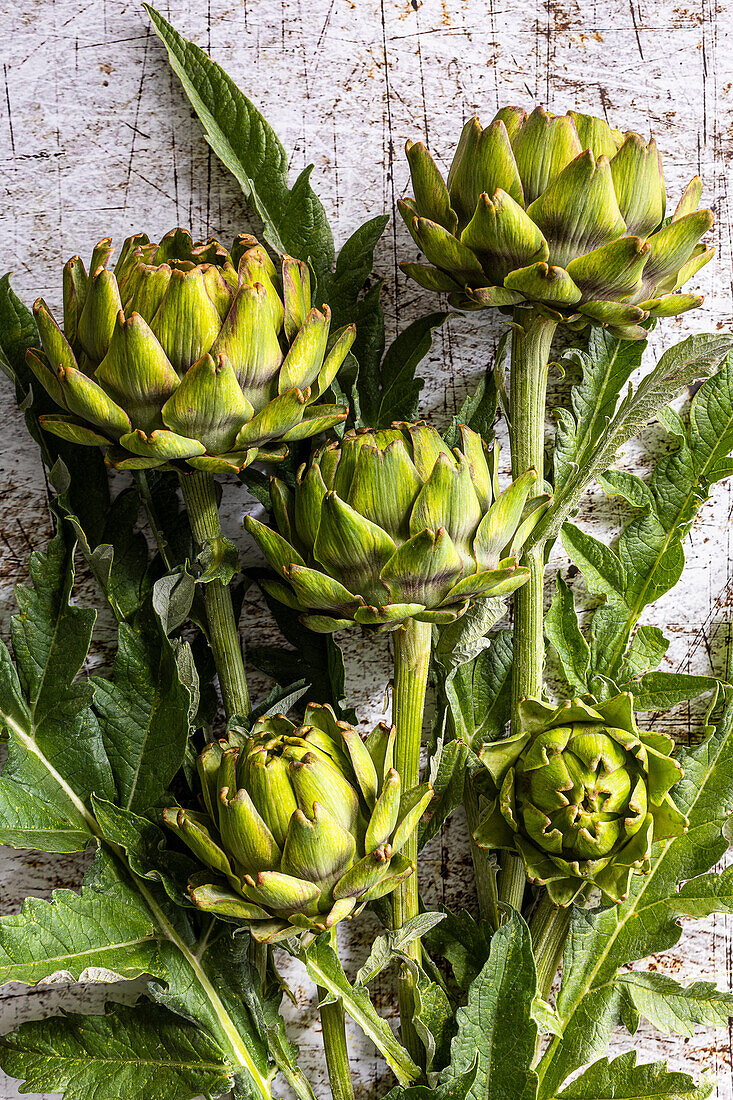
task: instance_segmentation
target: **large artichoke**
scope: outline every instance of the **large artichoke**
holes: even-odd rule
[[[294,491],[277,478],[271,481],[272,506],[281,535],[250,516],[244,522],[281,580],[263,582],[267,592],[301,612],[303,621],[315,631],[331,632],[356,623],[375,629],[393,629],[409,618],[436,623],[449,622],[464,613],[473,598],[508,595],[527,580],[528,570],[517,565],[517,555],[548,498],[538,497],[524,507],[537,473],[530,469],[499,495],[496,448],[489,454],[480,435],[462,425],[462,447],[451,451],[437,431],[421,423],[348,433],[340,443],[323,446],[299,472]]]
[[[485,130],[476,117],[465,124],[446,184],[423,143],[406,143],[415,197],[400,203],[402,215],[429,264],[403,263],[402,268],[424,288],[452,292],[452,302],[462,308],[510,307],[524,303],[535,304],[577,328],[593,320],[630,339],[647,335],[638,323],[648,318],[674,315],[699,305],[702,297],[675,292],[711,258],[715,249],[698,243],[713,222],[710,210],[698,210],[702,184],[697,176],[688,184],[669,223],[665,223],[666,194],[662,166],[655,140],[612,129],[604,120],[572,111],[565,115],[549,115],[539,106],[528,115],[518,107],[502,108]]]
[[[354,339],[354,325],[341,329],[329,339],[330,311],[311,308],[310,278],[307,265],[286,255],[277,270],[265,249],[253,237],[238,236],[231,253],[214,239],[195,245],[187,232],[176,228],[155,244],[142,233],[126,239],[113,271],[106,267],[113,249],[109,237],[95,246],[88,275],[79,256],[69,260],[64,269],[64,329],[63,333],[41,298],[33,306],[44,352],[28,352],[29,367],[65,413],[41,417],[44,428],[68,440],[107,448],[107,461],[120,468],[148,468],[180,459],[198,470],[238,471],[254,460],[282,457],[286,442],[309,437],[346,418],[346,408],[313,404],[330,386]]]
[[[306,930],[324,931],[359,912],[370,901],[386,895],[415,870],[413,863],[400,854],[432,797],[432,788],[426,783],[404,793],[393,765],[395,730],[380,724],[364,743],[354,729],[337,719],[329,706],[309,705],[299,728],[282,715],[259,719],[250,738],[240,745],[221,741],[209,744],[197,761],[206,814],[174,807],[164,810],[164,819],[207,868],[189,880],[190,899],[197,907],[220,916],[248,922],[254,938],[270,942]]]
[[[668,794],[684,773],[678,763],[669,757],[675,743],[665,734],[642,731],[636,725],[631,694],[622,693],[601,704],[588,695],[554,707],[530,698],[520,703],[520,732],[515,736],[483,746],[479,754],[491,777],[493,797],[474,837],[481,847],[512,850],[521,854],[530,880],[546,886],[553,902],[565,907],[590,883],[614,903],[627,898],[632,873],[646,873],[653,842],[684,834],[688,823]]]

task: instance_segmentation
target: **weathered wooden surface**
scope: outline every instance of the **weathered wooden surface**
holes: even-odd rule
[[[259,0],[182,0],[161,10],[219,61],[263,109],[292,153],[292,172],[314,160],[314,179],[340,243],[365,217],[392,210],[408,181],[402,146],[407,136],[426,138],[441,164],[449,161],[462,122],[476,112],[488,119],[500,104],[541,102],[558,111],[573,107],[605,115],[618,127],[657,132],[672,196],[698,171],[717,214],[718,262],[705,269],[698,284],[708,295],[705,309],[659,327],[658,347],[674,342],[687,332],[729,324],[731,317],[730,236],[727,188],[729,156],[733,142],[731,0],[687,6],[672,0],[526,3],[488,0],[282,0],[277,6]],[[180,223],[198,235],[231,236],[244,227],[244,209],[237,188],[212,156],[138,4],[74,0],[0,0],[4,85],[0,96],[3,200],[0,215],[0,270],[13,270],[15,288],[28,303],[41,292],[53,307],[59,304],[61,263],[76,250],[86,256],[98,238],[144,229],[153,237]],[[731,605],[730,490],[719,485],[690,538],[686,582],[658,605],[652,618],[674,637],[666,667],[707,671],[710,652],[721,650]],[[35,452],[5,387],[0,456],[0,629],[5,633],[13,602],[12,585],[26,576],[27,554],[49,534],[44,483]],[[423,406],[437,424],[444,424],[491,354],[492,342],[474,321],[454,320],[437,336]],[[619,1037],[616,1047],[636,1045],[645,1060],[665,1056],[672,1064],[717,1073],[720,1097],[732,1097],[730,1034],[702,1031],[689,1041],[643,1031],[634,1039]],[[686,933],[678,949],[652,964],[687,979],[708,976],[731,985],[731,932],[722,918]],[[3,852],[3,908],[13,912],[27,893],[46,897],[54,887],[79,883],[81,859]],[[463,824],[458,816],[431,847],[421,873],[428,898],[461,905],[473,895]],[[391,329],[432,307],[432,301],[397,273],[397,260],[414,252],[402,224],[393,221],[378,252],[378,268],[385,279],[384,302]],[[2,1028],[64,1008],[101,1006],[109,990],[12,987],[2,992]],[[349,688],[365,719],[380,715],[389,665],[384,645],[349,647]],[[289,1017],[302,1045],[304,1066],[325,1096],[317,1023],[305,977],[291,973],[300,1005]],[[383,1094],[389,1085],[367,1045],[352,1031],[354,1061],[361,1095]],[[363,959],[376,926],[365,923],[344,933],[353,961]],[[230,486],[226,495],[229,531],[245,547],[238,521],[247,502]],[[387,981],[374,991],[379,1009],[390,1013],[393,994]],[[2,1080],[0,1097],[19,1096],[15,1081]],[[253,630],[264,616],[256,604],[246,609]],[[586,518],[592,522],[600,497],[589,501]]]

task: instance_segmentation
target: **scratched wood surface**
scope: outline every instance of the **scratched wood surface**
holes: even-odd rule
[[[731,0],[685,6],[672,0],[521,3],[515,0],[252,0],[182,0],[161,9],[181,30],[204,46],[260,105],[291,152],[292,172],[314,161],[314,179],[340,243],[365,218],[393,208],[408,183],[402,147],[406,137],[427,139],[440,164],[448,165],[462,122],[476,112],[486,121],[502,103],[542,104],[560,112],[572,107],[604,115],[618,128],[656,132],[663,153],[669,193],[677,194],[691,174],[699,172],[717,216],[718,261],[704,270],[698,285],[708,296],[703,310],[663,325],[655,341],[659,349],[691,331],[728,325],[731,320],[729,157],[733,145]],[[28,303],[42,293],[53,307],[59,304],[61,263],[76,250],[86,256],[98,238],[144,229],[153,237],[180,223],[197,235],[230,237],[244,227],[245,212],[237,188],[216,162],[137,4],[94,0],[0,0],[2,36],[0,270],[13,270],[15,288]],[[731,606],[730,489],[720,485],[702,511],[688,548],[688,571],[682,588],[659,603],[649,620],[665,627],[673,640],[665,667],[703,672],[722,661]],[[6,636],[15,583],[26,578],[28,551],[43,544],[49,533],[45,486],[34,448],[4,388],[0,456],[0,631]],[[457,318],[440,333],[429,362],[423,407],[438,426],[445,424],[490,357],[497,330]],[[701,1031],[689,1041],[642,1030],[633,1040],[619,1035],[614,1050],[635,1045],[645,1060],[666,1056],[672,1065],[717,1074],[720,1097],[732,1097],[730,1032]],[[731,930],[722,918],[686,929],[678,949],[649,963],[687,981],[702,976],[732,985]],[[420,876],[427,899],[453,905],[474,904],[464,822],[458,814],[427,852]],[[130,988],[11,986],[1,991],[1,1029],[65,1009],[100,1010],[106,998],[136,995]],[[26,894],[47,897],[54,887],[78,885],[83,859],[4,851],[2,855],[3,910],[15,911]],[[393,221],[377,253],[391,332],[434,304],[398,273],[397,260],[413,252],[402,224]],[[385,644],[348,644],[349,691],[365,723],[383,715],[389,661]],[[304,1067],[325,1097],[317,1021],[305,975],[289,969],[299,1008],[288,1010],[293,1033],[301,1044]],[[369,1046],[352,1030],[350,1037],[360,1096],[384,1094],[389,1084]],[[341,933],[349,966],[363,960],[377,927],[368,920]],[[228,531],[250,555],[239,521],[248,504],[231,485],[224,494]],[[248,630],[268,629],[263,609],[252,599],[245,608]],[[374,988],[378,1009],[391,1017],[393,992],[388,979]],[[104,661],[110,642],[110,623],[102,619],[94,661]],[[599,504],[608,530],[609,505],[593,495],[584,513],[596,527]],[[16,1082],[0,1079],[0,1098],[18,1097]],[[679,714],[672,724],[682,737],[692,728],[689,715]],[[636,448],[624,460],[642,470],[649,457]],[[645,440],[652,453],[660,445],[652,429]],[[81,599],[94,600],[93,589],[83,581]],[[610,523],[622,516],[611,506]]]

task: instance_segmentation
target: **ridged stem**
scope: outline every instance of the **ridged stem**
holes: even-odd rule
[[[546,891],[530,923],[530,927],[537,972],[537,993],[543,1000],[547,1000],[560,963],[567,937],[572,910],[572,906],[561,907],[555,906]]]
[[[230,588],[217,579],[202,585],[209,632],[209,640],[219,680],[227,720],[238,714],[244,716],[250,712],[250,702],[242,650],[234,615]],[[180,473],[179,478],[196,547],[200,550],[222,534],[219,519],[214,476],[206,472]]]
[[[354,1093],[348,1054],[348,1050],[345,1027],[345,1009],[341,999],[328,1003],[322,1004],[319,1010],[322,1028],[323,1043],[333,1100],[354,1100]],[[330,996],[327,990],[319,986],[317,987],[319,1002]],[[337,953],[336,928],[331,930],[331,945]]]
[[[403,792],[415,787],[420,781],[420,752],[427,679],[431,653],[432,625],[411,619],[394,633],[394,665],[393,720],[397,731],[395,749],[395,766],[400,776]],[[415,1007],[414,982],[409,970],[403,966],[398,977],[398,996],[400,1012],[402,1042],[415,1062],[421,1064],[423,1060],[423,1048],[412,1022]],[[419,913],[418,878],[417,870],[392,894],[395,929]],[[404,855],[417,865],[417,835],[413,834],[403,850]],[[418,961],[422,961],[420,940],[414,940],[405,949],[408,955]]]
[[[536,495],[541,494],[544,476],[544,441],[546,396],[549,356],[556,323],[531,307],[517,307],[514,312],[510,376],[510,427],[512,475],[515,479],[532,467],[537,471]],[[530,568],[529,580],[517,592],[514,598],[512,715],[512,733],[518,731],[518,706],[521,698],[541,696],[544,656],[543,603],[544,543],[533,546],[522,562]],[[521,859],[512,853],[504,857],[499,882],[499,899],[517,909],[521,908],[526,878]]]
[[[471,839],[471,850],[480,918],[489,920],[494,929],[498,928],[500,921],[498,905],[497,876],[495,865],[492,865],[490,852],[479,847],[473,840],[473,836],[478,826],[480,818],[479,802],[471,777],[467,774],[465,779],[464,798],[464,806]]]

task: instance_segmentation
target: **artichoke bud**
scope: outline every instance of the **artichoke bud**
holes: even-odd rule
[[[332,383],[355,337],[353,324],[331,334],[329,308],[312,309],[309,268],[287,255],[277,264],[253,237],[239,236],[231,253],[214,239],[196,245],[188,233],[177,228],[156,244],[140,233],[125,240],[114,268],[109,266],[113,242],[108,237],[95,246],[88,273],[78,256],[68,261],[63,272],[64,332],[39,298],[35,309],[46,361],[31,348],[27,363],[63,412],[43,417],[43,427],[63,438],[105,448],[108,463],[121,469],[163,466],[225,472],[240,471],[257,457],[273,462],[286,457],[288,441],[314,437],[347,418],[346,407],[315,403]],[[72,372],[86,376],[93,388],[83,386]]]
[[[554,903],[567,906],[588,886],[596,886],[607,900],[618,903],[628,896],[632,874],[645,873],[653,843],[683,834],[688,825],[669,792],[682,776],[682,769],[671,756],[674,742],[660,734],[639,730],[634,717],[631,695],[624,693],[601,703],[586,695],[556,707],[528,698],[520,704],[520,733],[505,740],[484,745],[478,755],[490,774],[494,796],[474,836],[480,846],[512,850],[522,856],[530,880],[546,886]]]
[[[354,623],[370,630],[394,630],[410,618],[443,624],[461,616],[474,599],[506,596],[525,583],[528,573],[516,558],[548,500],[545,496],[530,507],[527,500],[536,483],[536,471],[531,469],[500,494],[497,479],[497,451],[489,453],[481,436],[462,425],[462,446],[451,451],[436,431],[424,424],[395,423],[388,429],[349,431],[340,442],[317,450],[308,466],[299,469],[294,490],[273,479],[270,491],[280,536],[250,516],[244,522],[278,576],[278,582],[265,582],[269,593],[303,613],[302,620],[314,630],[332,632]]]
[[[365,742],[327,706],[312,704],[306,708],[306,724],[298,727],[281,714],[260,718],[244,744],[221,741],[207,745],[196,762],[205,813],[173,807],[163,810],[163,821],[194,854],[203,867],[189,879],[189,894],[195,906],[231,920],[250,922],[252,934],[259,940],[273,941],[306,930],[320,932],[359,912],[369,901],[388,894],[414,870],[413,863],[398,853],[413,834],[433,795],[429,783],[403,793],[398,773],[392,769],[395,730],[379,726]]]
[[[714,253],[698,243],[713,222],[710,211],[698,211],[702,185],[697,177],[687,186],[670,225],[665,225],[666,194],[662,164],[655,140],[613,129],[602,119],[572,111],[565,115],[549,115],[539,106],[527,116],[520,108],[502,108],[485,129],[476,117],[465,124],[446,182],[423,144],[408,141],[406,149],[415,196],[397,204],[411,233],[429,264],[403,263],[402,268],[424,288],[449,292],[452,304],[464,309],[503,308],[529,304],[578,329],[589,322],[609,327],[614,334],[633,340],[647,335],[640,323],[650,317],[674,316],[700,304],[699,296],[675,293]]]

